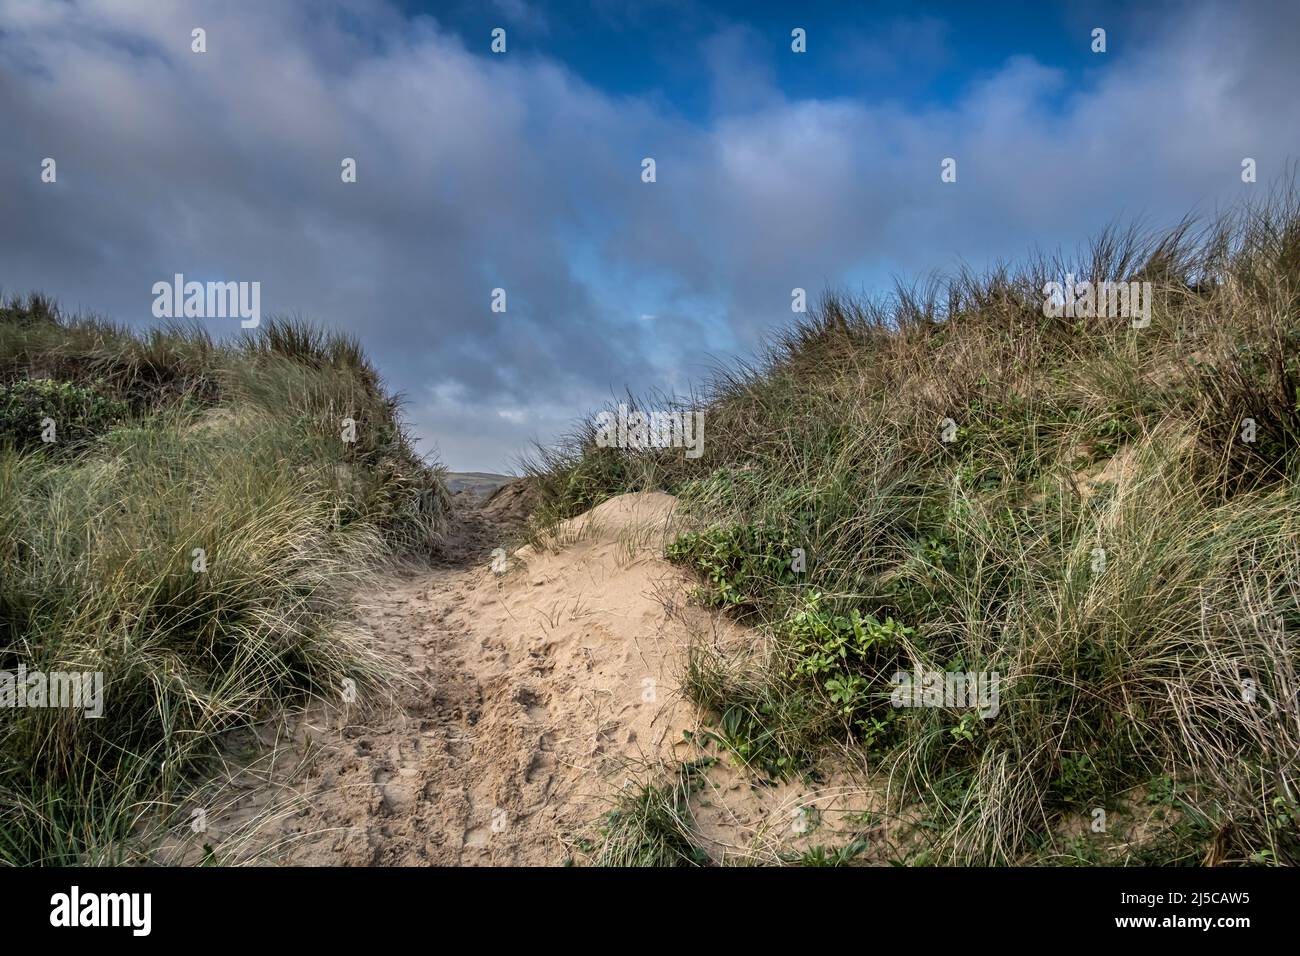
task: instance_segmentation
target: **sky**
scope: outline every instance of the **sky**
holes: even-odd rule
[[[685,0],[274,0],[0,0],[0,292],[45,291],[65,307],[141,328],[155,325],[153,285],[181,272],[188,280],[260,282],[262,315],[294,315],[356,335],[396,391],[423,449],[453,469],[511,472],[533,441],[548,442],[620,394],[682,394],[720,365],[755,354],[770,334],[790,322],[792,289],[885,295],[894,285],[963,266],[981,270],[1035,251],[1073,250],[1106,225],[1137,220],[1156,228],[1263,195],[1300,161],[1300,2],[1166,3],[696,3]],[[238,333],[237,319],[203,318],[218,335]],[[1242,159],[1255,160],[1257,183],[1242,182]],[[343,159],[356,161],[356,182],[343,182]],[[956,160],[956,181],[941,178],[943,160]],[[492,51],[495,29],[505,30],[505,52]],[[1105,52],[1094,52],[1094,29],[1105,29]],[[792,50],[794,29],[804,30],[806,51]],[[44,159],[56,160],[55,182],[42,175]],[[194,52],[194,29],[205,31],[205,52]],[[655,160],[654,182],[643,180],[644,159]],[[494,289],[504,290],[505,311],[493,311]]]

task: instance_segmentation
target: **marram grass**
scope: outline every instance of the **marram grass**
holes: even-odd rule
[[[438,473],[412,454],[391,400],[353,342],[274,321],[252,338],[219,346],[199,331],[174,328],[139,336],[93,321],[64,319],[45,301],[35,297],[0,310],[0,399],[15,395],[0,429],[0,670],[101,672],[104,680],[102,718],[66,708],[0,709],[0,861],[12,864],[102,863],[132,859],[134,834],[164,818],[224,733],[314,695],[337,702],[346,689],[379,693],[385,678],[384,663],[346,620],[350,595],[360,580],[395,550],[425,547],[440,531],[448,501]],[[32,439],[43,419],[59,425],[54,443]],[[343,441],[342,420],[355,421],[357,441]]]
[[[681,406],[704,410],[704,454],[597,447],[591,425],[534,456],[531,468],[545,496],[539,527],[620,492],[658,488],[679,495],[696,527],[668,555],[700,573],[699,598],[756,626],[753,645],[722,652],[708,645],[691,649],[684,689],[713,719],[732,756],[761,774],[809,774],[840,762],[876,772],[897,818],[914,822],[892,857],[930,864],[1199,863],[1294,864],[1300,855],[1300,201],[1283,191],[1270,202],[1151,237],[1111,230],[1080,254],[977,275],[963,273],[866,302],[832,294],[780,336],[756,363],[720,370]],[[1081,279],[1151,282],[1150,324],[1050,314],[1042,290],[1070,272]],[[954,706],[892,707],[891,675],[917,671],[999,674],[1000,708],[991,720]],[[889,620],[906,629],[881,642],[872,629]]]

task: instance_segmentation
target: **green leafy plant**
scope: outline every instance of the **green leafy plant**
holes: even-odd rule
[[[853,668],[873,666],[898,650],[900,640],[912,636],[914,631],[888,616],[883,622],[854,608],[848,615],[829,614],[822,606],[823,596],[816,591],[805,596],[803,604],[781,628],[795,656],[792,677],[834,675],[837,693],[842,694],[848,689],[863,687],[848,674]]]
[[[0,385],[0,443],[7,442],[20,450],[46,446],[58,450],[67,450],[104,432],[128,415],[128,403],[105,394],[98,387],[48,379],[31,379]],[[43,441],[44,423],[48,420],[53,423],[54,442]]]
[[[666,555],[671,562],[687,564],[703,576],[707,585],[701,592],[702,602],[710,606],[742,609],[752,607],[757,595],[770,588],[793,586],[797,580],[792,567],[793,546],[769,527],[753,525],[731,525],[684,533],[667,546]]]

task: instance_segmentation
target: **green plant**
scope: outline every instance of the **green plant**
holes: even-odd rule
[[[628,786],[620,793],[616,806],[603,819],[599,840],[588,846],[598,866],[635,867],[657,867],[708,866],[712,861],[695,837],[689,800],[700,784],[699,777],[716,760],[706,757],[679,765],[672,780],[663,784],[649,783]]]
[[[732,525],[684,533],[666,547],[668,560],[689,565],[702,575],[707,585],[701,594],[703,602],[711,606],[738,608],[752,607],[761,589],[793,586],[797,579],[793,567],[793,545],[766,526]]]
[[[785,862],[802,867],[840,867],[850,865],[852,861],[863,854],[869,847],[867,839],[857,837],[842,846],[829,848],[820,845],[814,846],[800,853],[788,853],[781,856]]]
[[[126,403],[103,393],[95,387],[43,379],[17,381],[7,385],[0,382],[0,444],[8,443],[18,449],[31,449],[44,446],[61,451],[75,448],[82,443],[101,434],[128,415],[129,409]]]
[[[854,608],[847,616],[830,614],[822,608],[823,595],[813,591],[805,597],[802,605],[782,627],[797,661],[791,671],[793,677],[808,676],[816,677],[828,674],[840,675],[856,667],[872,667],[883,658],[890,659],[898,649],[900,640],[912,636],[914,632],[888,616],[883,622]]]

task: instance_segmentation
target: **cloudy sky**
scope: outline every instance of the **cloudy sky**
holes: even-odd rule
[[[273,0],[0,0],[0,290],[45,290],[64,305],[142,327],[154,322],[152,284],[182,272],[188,279],[260,281],[263,314],[290,313],[357,333],[395,389],[426,448],[456,470],[508,470],[531,439],[545,440],[624,389],[680,393],[729,356],[753,353],[767,332],[789,320],[792,288],[886,291],[895,276],[914,278],[962,263],[980,269],[1031,250],[1072,249],[1106,223],[1138,218],[1157,226],[1264,191],[1300,158],[1300,3],[994,4],[695,3],[684,0]],[[1259,183],[1241,183],[1242,158],[1256,160]],[[941,182],[941,161],[957,159],[957,182]],[[57,182],[41,182],[44,158],[57,160]],[[357,182],[342,182],[343,158],[356,159]],[[792,29],[806,30],[806,53],[791,50]],[[1106,53],[1091,51],[1095,27],[1106,29]],[[506,312],[492,312],[492,289],[506,290]],[[206,30],[206,53],[192,52],[193,29]],[[656,182],[641,181],[644,158],[656,160]],[[505,53],[490,49],[496,27],[506,30]],[[236,329],[237,320],[208,319],[217,333]]]

